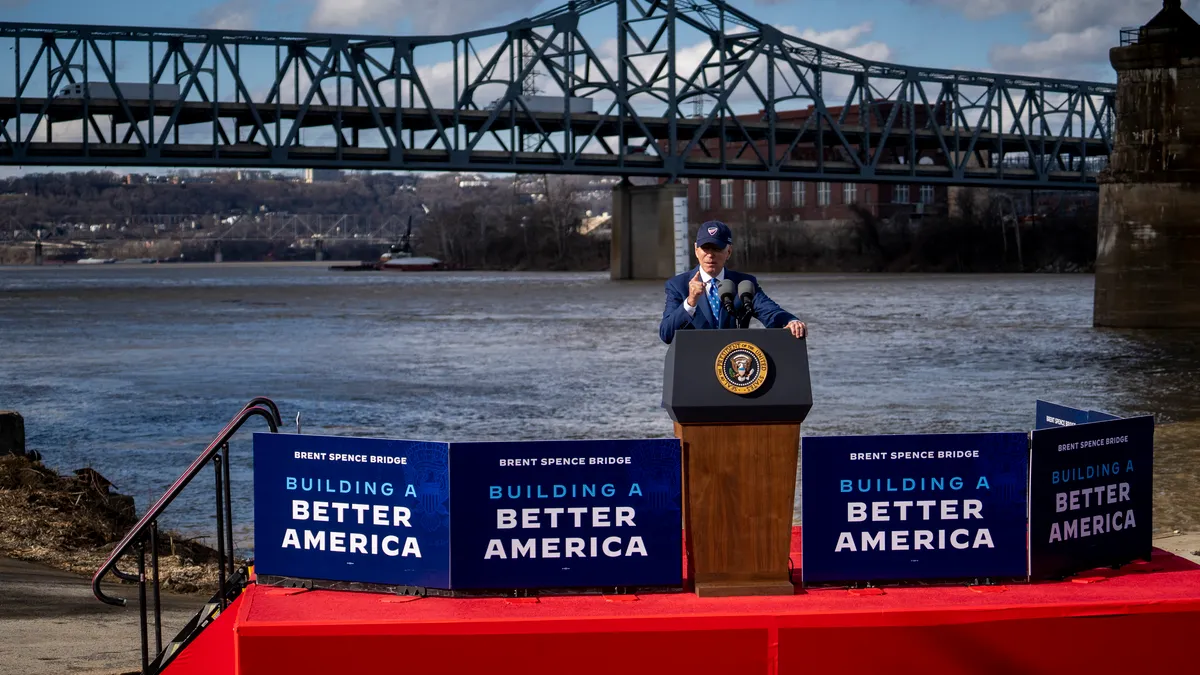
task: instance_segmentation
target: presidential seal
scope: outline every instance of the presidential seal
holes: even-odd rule
[[[759,389],[766,380],[768,367],[765,354],[754,344],[747,342],[734,342],[725,347],[718,355],[715,363],[717,379],[724,388],[736,394],[749,394]]]

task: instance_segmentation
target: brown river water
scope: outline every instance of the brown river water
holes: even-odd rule
[[[345,273],[314,264],[271,264],[0,267],[0,409],[18,409],[26,418],[29,445],[60,471],[92,466],[137,500],[139,510],[164,491],[232,415],[254,395],[270,396],[280,404],[287,427],[300,411],[304,432],[450,441],[670,437],[672,424],[660,406],[662,364],[666,349],[656,336],[663,305],[662,282],[611,282],[604,273]],[[814,405],[803,435],[1028,431],[1037,398],[1124,415],[1156,414],[1155,530],[1200,530],[1200,332],[1095,329],[1091,326],[1093,282],[1091,275],[762,275],[763,288],[779,303],[808,322]],[[239,547],[251,545],[252,486],[249,433],[233,444],[234,507]],[[205,475],[171,506],[167,525],[197,532],[212,528],[212,479]]]

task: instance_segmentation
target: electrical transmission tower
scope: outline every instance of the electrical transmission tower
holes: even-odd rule
[[[544,74],[534,65],[522,80],[521,90],[522,96],[527,96],[540,94],[541,90],[538,84],[538,78]],[[520,68],[522,71],[536,58],[536,49],[531,40],[526,39],[522,41],[522,47]]]
[[[521,85],[521,97],[535,96],[543,92],[538,84],[538,80],[543,74],[534,64],[522,80]],[[536,47],[529,38],[522,41],[520,68],[523,72],[536,58]],[[539,134],[523,134],[522,147],[525,152],[535,152],[542,139]]]

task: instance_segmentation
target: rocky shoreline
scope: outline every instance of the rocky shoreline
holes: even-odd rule
[[[43,464],[37,453],[0,453],[0,556],[42,564],[52,568],[91,576],[100,567],[115,545],[138,522],[133,498],[115,491],[112,484],[94,470],[87,468],[77,470],[71,475],[61,475]],[[160,533],[159,574],[162,591],[211,595],[216,591],[218,580],[217,553],[210,547],[171,531]],[[136,559],[127,559],[121,568],[127,571],[136,570]],[[116,583],[117,579],[110,575],[105,581]]]

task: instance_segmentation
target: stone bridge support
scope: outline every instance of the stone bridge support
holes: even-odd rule
[[[1179,0],[1166,0],[1163,11],[1139,30],[1137,43],[1111,49],[1110,60],[1118,75],[1115,145],[1109,168],[1102,174],[1094,303],[1095,326],[1156,328],[1200,326],[1200,26],[1180,8]]]
[[[665,184],[637,186],[623,180],[613,190],[610,278],[614,280],[642,279],[647,280],[666,279],[691,266],[691,249],[688,245],[687,186],[680,184]]]

